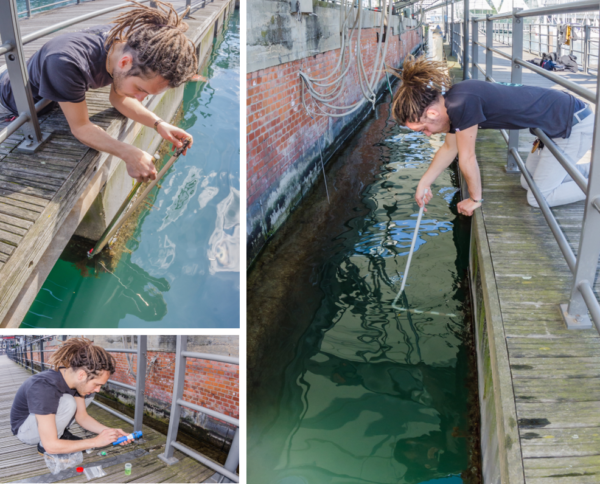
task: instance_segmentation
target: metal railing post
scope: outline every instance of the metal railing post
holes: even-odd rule
[[[451,56],[454,56],[454,29],[455,31],[454,24],[454,0],[453,0],[451,4],[451,24],[450,28],[451,34],[451,42],[450,40],[451,48]]]
[[[40,355],[41,371],[43,372],[45,369],[44,356],[44,352],[43,339],[41,339],[39,344],[40,350]]]
[[[35,374],[34,367],[34,362],[33,364],[34,359],[33,356],[33,343],[30,343],[30,355],[31,359],[30,362],[32,375]]]
[[[582,65],[584,74],[588,74],[589,61],[590,33],[591,29],[589,25],[586,24],[584,27],[583,53]]]
[[[478,79],[478,69],[476,65],[479,63],[478,57],[479,51],[479,46],[474,42],[478,42],[478,24],[474,19],[471,22],[472,27],[472,31],[471,36],[472,34],[471,55],[472,60],[471,69],[471,79]]]
[[[593,325],[588,315],[588,307],[593,316],[592,304],[586,304],[586,292],[595,298],[591,288],[593,287],[600,254],[600,215],[600,110],[596,108],[593,139],[593,143],[587,194],[577,257],[576,267],[574,273],[574,280],[568,305],[561,305],[561,312],[569,329],[589,328]],[[600,74],[597,81],[596,107],[600,101]],[[600,333],[600,321],[594,318],[594,322]]]
[[[164,453],[158,456],[161,460],[169,465],[175,464],[179,460],[173,456],[174,448],[172,444],[176,441],[178,430],[181,411],[181,406],[177,401],[183,397],[186,363],[186,359],[182,354],[187,348],[187,336],[178,335],[176,338],[176,350],[174,384],[172,398],[172,402],[169,425],[166,441]]]
[[[490,50],[486,50],[486,79],[490,81],[493,79],[493,52]],[[489,14],[486,21],[486,47],[489,48],[493,46],[493,28],[494,21],[489,19]]]
[[[134,431],[142,431],[144,408],[144,401],[147,361],[147,335],[143,335],[138,337],[137,355],[136,394],[136,400],[134,414]]]
[[[30,0],[26,0],[26,4],[27,18],[31,18],[32,14],[31,9],[31,4]]]
[[[30,87],[19,27],[16,0],[2,0],[0,4],[0,32],[2,43],[11,45],[12,49],[5,56],[8,73],[15,102],[20,115],[25,114],[30,118],[22,127],[25,137],[24,141],[15,150],[34,154],[50,137],[50,133],[42,133],[39,124],[33,98]]]
[[[235,429],[235,433],[226,461],[224,465],[225,469],[229,470],[230,472],[235,473],[239,464],[239,427]],[[222,482],[231,482],[228,478]]]
[[[523,58],[523,28],[524,20],[515,16],[515,14],[519,9],[514,9],[513,11],[512,38],[513,36],[512,49],[511,76],[511,84],[522,84],[522,68],[514,60]],[[509,130],[509,137],[506,173],[519,173],[519,168],[511,151],[512,147],[518,151],[519,137],[519,130]]]

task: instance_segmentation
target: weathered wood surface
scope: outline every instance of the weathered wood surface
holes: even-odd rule
[[[480,131],[477,146],[477,155],[480,162],[485,202],[482,212],[487,240],[490,249],[510,365],[526,484],[579,483],[600,482],[600,338],[596,330],[570,331],[566,330],[557,305],[568,301],[572,280],[572,276],[540,211],[527,205],[525,191],[520,187],[518,175],[508,175],[504,170],[506,146],[500,134],[493,131]],[[570,227],[568,234],[569,242],[576,253],[583,211],[582,202],[553,209],[562,227]],[[595,290],[598,295],[599,284],[596,278]]]
[[[22,135],[16,133],[0,145],[0,323],[4,317],[56,233],[99,168],[104,159],[101,154],[85,146],[74,138],[60,109],[40,117],[41,130],[54,133],[52,139],[36,154],[26,156],[13,150],[22,139]],[[97,0],[54,10],[20,21],[21,34],[25,35],[68,19],[125,2],[121,0]],[[103,128],[114,137],[118,138],[124,135],[126,119],[111,106],[108,99],[109,88],[88,92],[86,97],[91,120]],[[188,22],[190,27],[186,34],[198,44],[231,0],[215,0],[204,7],[194,9]],[[49,38],[67,32],[109,23],[122,9],[70,27],[26,45],[25,52],[27,58],[40,48]],[[185,0],[174,0],[173,5],[180,10],[185,6]],[[9,123],[4,120],[0,120],[0,130]],[[5,61],[2,55],[0,66]]]
[[[124,476],[124,464],[102,467],[107,476],[93,481],[118,483],[135,482],[155,483],[170,482],[189,483],[208,482],[215,472],[176,450],[175,455],[180,461],[172,466],[167,466],[157,456],[164,451],[165,436],[148,427],[143,426],[143,441],[140,443],[104,449],[112,456],[142,448],[149,453],[132,461],[132,472],[130,476]],[[36,447],[21,443],[10,431],[10,409],[17,390],[24,381],[31,376],[31,372],[11,361],[3,354],[0,358],[0,482],[14,482],[49,473],[43,457],[38,453]],[[128,433],[134,430],[129,424],[92,404],[88,409],[89,413],[103,424],[113,428],[121,428]],[[84,453],[83,467],[92,467],[95,462],[108,458],[97,455],[100,450],[94,450],[90,454]],[[75,424],[71,428],[74,434],[86,438],[93,437],[90,433]],[[58,482],[88,483],[86,476],[82,475]]]
[[[492,264],[492,279],[488,290],[499,300],[500,313],[497,317],[504,334],[503,343],[508,353],[508,368],[503,369],[511,378],[523,466],[523,481],[528,484],[583,484],[600,482],[600,337],[595,329],[572,331],[566,329],[557,305],[568,301],[572,283],[572,275],[540,210],[530,207],[526,200],[526,191],[520,186],[519,175],[507,175],[504,168],[507,155],[506,143],[498,131],[482,130],[478,133],[477,152],[481,172],[485,202],[478,216],[483,225],[483,233],[477,236],[477,243],[488,246]],[[573,251],[577,254],[584,206],[582,202],[552,209]],[[499,82],[510,82],[510,61],[494,54],[493,78]],[[564,88],[524,68],[522,84],[564,90]],[[596,93],[597,78],[589,75],[562,72],[557,74]],[[521,130],[518,148],[524,161],[530,151],[533,138],[527,130]],[[596,274],[594,288],[597,298],[600,293],[600,269]],[[510,47],[495,42],[494,47],[510,54]],[[484,48],[479,48],[479,64],[485,66]],[[454,68],[454,77],[462,80],[462,73]],[[537,55],[524,52],[525,60]]]

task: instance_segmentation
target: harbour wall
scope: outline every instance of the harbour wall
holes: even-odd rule
[[[316,1],[303,2],[302,14],[295,13],[290,1],[256,0],[254,9],[248,10],[247,45],[247,256],[249,264],[254,260],[268,239],[284,222],[322,173],[321,158],[325,164],[358,127],[373,107],[366,103],[352,114],[339,118],[309,115],[303,105],[302,86],[299,74],[301,70],[316,78],[326,77],[334,71],[341,53],[341,11],[338,5]],[[415,20],[395,15],[391,19],[385,33],[387,45],[386,65],[398,68],[406,55],[416,50],[422,44],[422,33]],[[364,15],[360,47],[367,75],[370,76],[374,66],[380,29],[381,13],[367,10]],[[340,105],[352,105],[363,97],[354,59],[344,81],[344,93],[336,102]],[[375,90],[381,93],[387,89],[386,77],[382,72]],[[305,92],[304,102],[314,112],[314,106],[309,94]]]

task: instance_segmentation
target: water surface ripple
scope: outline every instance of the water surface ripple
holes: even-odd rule
[[[380,121],[368,122],[330,169],[330,187],[336,185],[334,178],[351,160],[375,149],[379,153],[380,171],[375,180],[360,193],[336,194],[362,215],[344,220],[342,231],[335,223],[323,237],[333,241],[325,248],[319,240],[304,240],[299,229],[281,247],[313,245],[310,251],[321,256],[308,279],[299,272],[286,296],[293,300],[296,294],[315,294],[314,313],[296,342],[280,341],[288,355],[263,348],[263,365],[272,365],[272,371],[250,367],[248,454],[249,482],[253,484],[374,483],[382,484],[423,483],[439,484],[462,483],[461,475],[469,465],[467,402],[467,358],[465,345],[464,294],[461,287],[465,272],[468,229],[456,219],[456,191],[450,170],[443,173],[432,188],[434,195],[421,224],[405,296],[397,304],[420,311],[412,314],[391,308],[401,284],[418,210],[412,196],[435,151],[444,142],[441,135],[430,138],[398,126],[388,120],[382,132]],[[290,324],[304,324],[290,311]],[[363,141],[378,138],[374,148]],[[274,253],[274,264],[285,265]],[[307,223],[311,216],[297,215]],[[249,314],[251,324],[261,324]]]

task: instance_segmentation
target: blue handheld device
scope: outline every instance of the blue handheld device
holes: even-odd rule
[[[128,440],[132,440],[137,439],[142,437],[142,431],[138,431],[126,436],[121,437],[111,445],[115,446],[122,443],[127,441]]]

